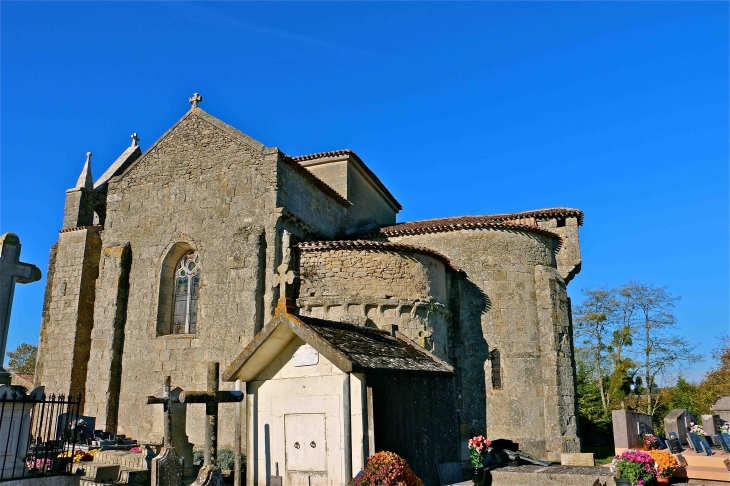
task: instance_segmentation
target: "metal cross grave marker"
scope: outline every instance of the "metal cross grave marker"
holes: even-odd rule
[[[5,357],[11,310],[15,285],[17,283],[25,284],[37,281],[41,278],[41,272],[35,265],[19,262],[21,247],[19,239],[14,233],[5,233],[0,238],[0,357]],[[2,375],[8,375],[1,365],[2,361],[0,359],[0,383],[2,383]]]
[[[185,391],[181,392],[179,397],[180,403],[204,403],[206,406],[206,416],[204,460],[203,466],[211,466],[216,464],[217,450],[218,414],[218,407],[219,403],[230,403],[241,402],[244,394],[240,391],[219,391],[219,362],[209,362],[207,373],[207,390],[203,391]]]

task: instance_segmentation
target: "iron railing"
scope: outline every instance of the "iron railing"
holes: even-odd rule
[[[28,478],[44,475],[73,475],[73,459],[76,449],[74,432],[81,400],[80,393],[75,398],[61,394],[39,399],[26,395],[13,399],[0,397],[0,457],[2,464],[0,471],[0,482],[13,479]]]

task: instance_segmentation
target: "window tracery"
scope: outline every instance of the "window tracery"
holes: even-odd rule
[[[196,252],[189,252],[181,258],[176,267],[175,274],[175,282],[173,299],[172,334],[194,334],[197,330],[198,301],[199,297],[201,267],[199,254]]]

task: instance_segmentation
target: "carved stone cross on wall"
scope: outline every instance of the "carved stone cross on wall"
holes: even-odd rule
[[[41,279],[41,272],[35,265],[19,262],[21,247],[18,237],[12,233],[5,233],[0,238],[0,384],[9,384],[9,375],[1,365],[6,353],[6,348],[15,283],[30,283]]]
[[[288,297],[287,292],[287,284],[292,285],[297,274],[290,269],[291,256],[290,243],[291,236],[289,232],[285,230],[282,235],[282,241],[281,245],[282,251],[282,258],[281,263],[277,268],[277,272],[274,276],[274,286],[279,286],[280,290],[279,300],[284,300]]]
[[[219,362],[209,362],[207,376],[207,391],[182,391],[179,397],[180,403],[204,403],[206,408],[205,444],[204,451],[204,463],[196,480],[192,486],[219,484],[220,468],[216,465],[217,449],[218,417],[218,403],[228,403],[241,402],[244,394],[240,391],[219,391]]]

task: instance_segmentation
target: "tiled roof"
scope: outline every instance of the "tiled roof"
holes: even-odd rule
[[[330,345],[342,353],[360,369],[365,370],[431,372],[438,372],[447,373],[452,371],[449,365],[439,360],[409,340],[393,336],[389,333],[380,329],[324,320],[306,316],[297,316],[297,318],[322,337]]]
[[[550,208],[531,211],[490,215],[450,217],[401,223],[366,231],[356,236],[363,237],[396,236],[453,231],[464,229],[485,228],[493,228],[520,231],[529,231],[551,237],[559,237],[555,233],[538,227],[537,221],[550,218],[569,217],[577,217],[579,226],[583,224],[583,212],[577,209],[565,208]],[[534,220],[534,223],[529,223],[528,220]]]
[[[398,210],[403,209],[401,205],[390,192],[377,176],[362,160],[355,152],[350,149],[341,149],[343,150],[330,151],[293,157],[293,160],[298,161],[305,161],[314,160],[322,158],[348,156],[357,162],[373,181],[391,200],[397,206]]]
[[[429,248],[413,245],[398,243],[361,240],[338,240],[334,241],[317,241],[301,242],[294,245],[301,251],[351,250],[400,251],[410,253],[418,253],[427,255],[437,259],[454,269],[459,270],[446,256]]]
[[[353,204],[341,195],[330,186],[307,169],[296,162],[296,159],[282,153],[283,160],[296,170],[313,184],[321,189],[327,194],[335,199],[336,201],[345,206],[350,206]]]

